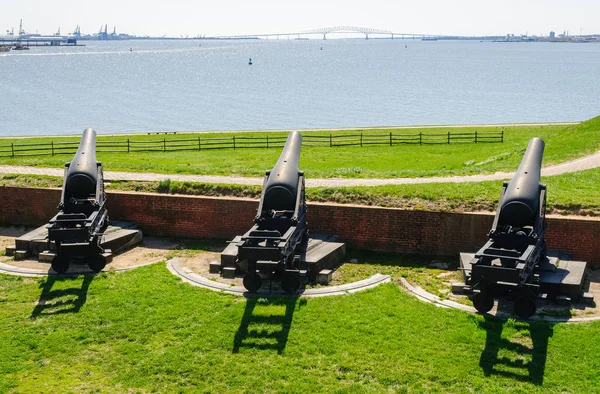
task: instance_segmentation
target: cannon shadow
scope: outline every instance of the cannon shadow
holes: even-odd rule
[[[537,385],[542,385],[546,363],[548,342],[553,333],[553,326],[546,322],[520,322],[514,323],[518,334],[513,338],[503,338],[502,334],[507,322],[489,315],[484,315],[485,321],[479,325],[486,330],[486,340],[485,347],[481,355],[479,364],[485,376],[498,375],[524,382],[528,382]]]
[[[75,285],[82,279],[78,276],[67,276],[49,275],[44,282],[39,285],[42,290],[38,301],[29,318],[34,319],[41,316],[55,315],[69,313],[78,313],[81,308],[87,301],[87,294],[89,287],[95,276],[96,275],[83,275],[83,280],[80,287],[74,287],[66,289],[56,290],[52,290],[56,282],[69,282]]]
[[[248,348],[270,350],[276,350],[278,354],[282,354],[285,349],[292,323],[293,315],[297,307],[306,304],[306,300],[295,297],[273,297],[263,298],[251,297],[247,298],[244,313],[240,325],[234,337],[232,353],[238,353],[241,348]],[[275,314],[271,313],[274,307],[285,308],[284,314]],[[260,309],[266,309],[265,313],[260,313]]]

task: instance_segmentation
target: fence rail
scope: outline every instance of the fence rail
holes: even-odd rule
[[[489,143],[504,143],[504,131],[476,132],[419,133],[405,134],[391,132],[378,134],[368,133],[316,135],[304,135],[302,145],[312,147],[327,147],[388,145],[393,146],[409,144],[418,145],[443,144]],[[287,136],[267,136],[199,137],[179,139],[128,140],[114,141],[98,141],[96,145],[97,152],[121,153],[195,151],[227,149],[252,149],[281,148],[285,143]],[[12,157],[72,154],[76,152],[79,142],[56,142],[52,141],[47,143],[15,143],[0,145],[0,157]]]

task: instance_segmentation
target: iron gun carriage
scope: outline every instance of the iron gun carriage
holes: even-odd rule
[[[96,272],[102,271],[106,264],[106,260],[103,249],[100,245],[101,238],[108,225],[109,220],[106,205],[106,196],[104,188],[102,164],[96,161],[96,134],[93,129],[89,128],[84,131],[77,151],[72,161],[65,165],[64,178],[60,203],[58,207],[59,211],[47,224],[49,249],[55,251],[55,256],[52,261],[52,268],[58,273],[63,273],[67,271],[71,262],[75,260],[82,260],[88,263],[89,268]]]
[[[304,173],[298,169],[299,158],[302,138],[299,132],[292,132],[288,137],[280,157],[273,169],[266,172],[257,214],[254,220],[254,226],[241,237],[241,241],[237,243],[239,261],[247,261],[247,272],[244,277],[243,282],[246,289],[251,292],[256,292],[262,285],[261,273],[281,275],[281,288],[287,293],[291,294],[297,291],[306,272],[299,269],[295,255],[302,245],[306,246],[308,238],[308,228],[306,219],[305,186]]]
[[[540,138],[533,138],[529,143],[519,168],[510,182],[504,182],[497,211],[493,223],[488,242],[476,253],[471,263],[471,273],[466,282],[475,294],[473,300],[474,307],[481,313],[489,312],[494,304],[494,293],[502,291],[511,292],[516,296],[514,311],[520,318],[528,318],[536,312],[535,300],[539,293],[539,264],[546,256],[546,245],[545,234],[546,186],[540,183],[542,158],[545,144]]]

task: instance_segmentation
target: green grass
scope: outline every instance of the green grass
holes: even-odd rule
[[[370,187],[318,188],[307,188],[307,200],[315,202],[327,202],[403,208],[410,209],[452,211],[494,211],[497,204],[502,186],[502,180],[470,183],[447,183],[412,185],[395,185]],[[600,216],[600,169],[589,170],[542,178],[542,182],[546,183],[548,190],[547,208],[549,213],[587,215]],[[260,198],[261,187],[257,186],[228,185],[170,181],[153,182],[115,181],[106,185],[106,190],[116,190],[212,196],[226,196]],[[0,177],[0,186],[51,187],[62,187],[62,179],[57,177],[7,174]]]
[[[313,201],[347,203],[429,210],[456,211],[494,211],[497,205],[502,187],[503,181],[487,181],[483,182],[422,184],[418,185],[395,185],[371,187],[327,188],[308,189],[307,198]],[[547,185],[547,209],[549,213],[589,215],[600,215],[600,168],[548,177],[542,177],[541,181]]]
[[[518,166],[529,140],[537,135],[546,141],[544,160],[545,165],[562,162],[594,152],[599,149],[600,131],[600,116],[580,124],[571,126],[523,126],[488,128],[478,130],[505,130],[505,143],[483,144],[374,146],[366,147],[303,147],[300,165],[310,178],[331,177],[341,177],[358,178],[419,177],[439,175],[457,175],[486,173],[498,171],[513,171]],[[105,170],[116,170],[146,172],[262,176],[266,170],[272,168],[280,154],[280,149],[244,149],[238,150],[137,153],[98,153],[98,160],[103,162]],[[62,167],[71,157],[63,155],[31,157],[0,158],[0,165],[27,165],[47,167]],[[184,134],[166,136],[146,135],[99,137],[99,140],[117,140],[177,139],[186,138]],[[432,129],[405,129],[397,131],[404,133],[430,133],[439,132],[446,133],[448,129]],[[50,142],[51,138],[27,138],[18,142]],[[476,127],[451,129],[451,132],[476,131]],[[15,141],[14,137],[0,139],[2,145]],[[382,133],[381,130],[358,130],[367,133]],[[330,132],[304,132],[324,135]],[[64,137],[53,140],[78,140]],[[251,134],[235,134],[241,136]]]
[[[586,393],[597,392],[600,379],[600,323],[550,325],[545,323],[505,322],[425,304],[406,294],[392,283],[354,295],[314,299],[274,298],[246,300],[193,287],[183,283],[159,264],[125,272],[73,278],[31,279],[0,275],[0,392],[282,392],[289,393],[312,392],[441,392]]]
[[[419,286],[431,293],[447,299],[449,294],[443,294],[438,291],[442,288],[450,288],[446,283],[454,281],[462,281],[462,273],[458,270],[459,260],[456,256],[433,256],[366,251],[348,248],[343,264],[334,271],[333,278],[331,285],[338,285],[350,283],[366,279],[376,274],[390,275],[394,282],[400,285],[400,277],[407,279],[411,284]],[[447,268],[441,269],[431,265],[433,262],[447,266]]]

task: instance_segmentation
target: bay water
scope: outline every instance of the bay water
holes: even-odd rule
[[[91,126],[101,134],[164,131],[263,130],[418,125],[511,123],[580,121],[600,115],[600,44],[533,43],[511,43],[464,41],[385,40],[381,39],[293,40],[166,40],[80,41],[81,47],[42,47],[0,55],[0,136],[77,134]]]

